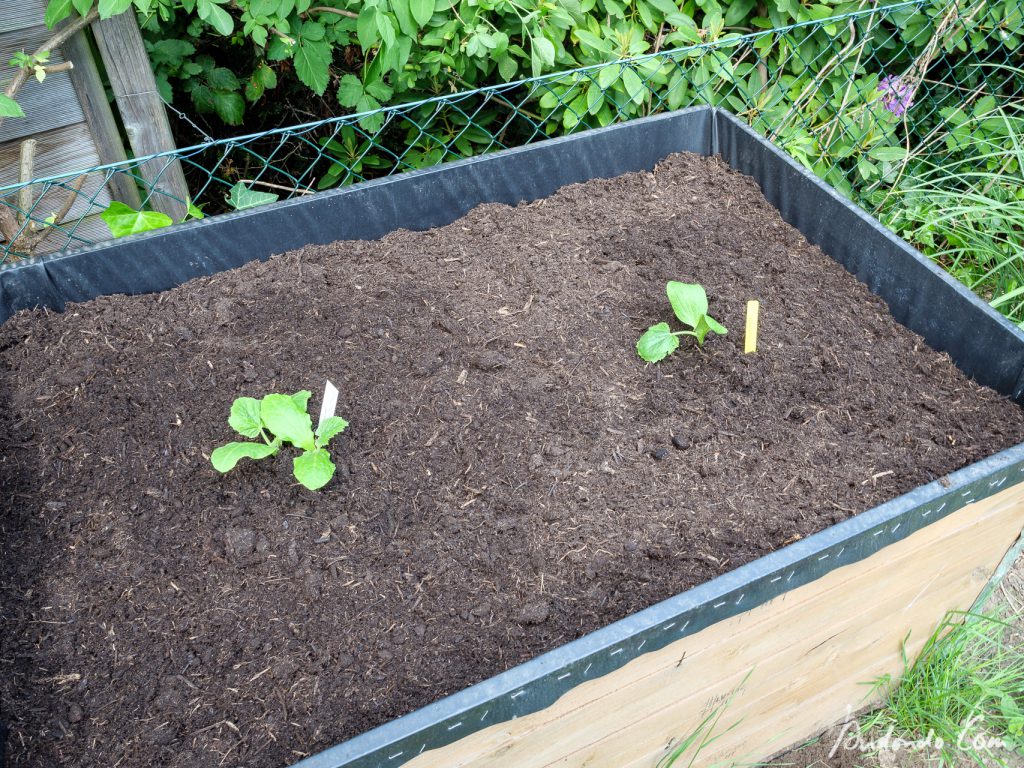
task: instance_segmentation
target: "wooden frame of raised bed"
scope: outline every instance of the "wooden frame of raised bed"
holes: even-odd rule
[[[822,729],[864,703],[865,681],[901,670],[903,645],[915,654],[948,609],[970,608],[1024,527],[1024,446],[1017,446],[909,493],[300,763],[301,768],[564,766],[627,768],[656,765],[674,741],[691,733],[721,702],[730,701],[723,724],[738,723],[700,756],[707,764],[730,758],[751,763]],[[401,227],[418,230],[449,223],[483,202],[514,203],[544,197],[565,184],[650,168],[672,152],[719,154],[731,167],[754,177],[784,218],[886,300],[895,318],[951,357],[965,373],[1019,402],[1024,398],[1024,335],[938,268],[727,113],[709,108],[694,108],[200,222],[71,254],[30,261],[0,270],[0,321],[24,307],[55,307],[105,294],[161,291],[189,280],[314,242],[375,238]]]

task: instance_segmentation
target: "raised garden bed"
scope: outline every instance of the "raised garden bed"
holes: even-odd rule
[[[653,765],[669,736],[752,668],[791,670],[789,683],[749,680],[753,712],[779,712],[779,689],[822,697],[845,683],[800,679],[801,644],[830,629],[824,647],[852,675],[898,660],[898,640],[969,598],[1021,528],[1019,472],[1024,415],[1015,403],[1024,345],[1006,322],[724,114],[691,110],[209,222],[0,272],[3,314],[36,304],[53,307],[118,291],[156,291],[210,273],[160,295],[102,297],[57,315],[44,310],[15,316],[0,329],[0,481],[4,485],[2,670],[0,693],[13,765],[285,765],[485,679],[484,683],[310,759],[309,766],[402,765]],[[209,450],[231,438],[225,419],[234,397],[320,387],[328,377],[342,389],[339,412],[353,423],[332,449],[341,471],[316,494],[294,485],[285,455],[218,476],[208,464]],[[705,284],[715,314],[732,332],[648,367],[633,352],[643,328],[670,315],[662,290],[670,278]],[[763,301],[760,352],[742,352],[743,308],[750,297]],[[704,636],[697,667],[680,664],[677,644]],[[783,216],[862,278],[893,310],[785,222]],[[296,247],[297,251],[228,273],[219,270]],[[859,616],[866,594],[878,596],[875,612]],[[638,172],[554,191],[565,183]]]

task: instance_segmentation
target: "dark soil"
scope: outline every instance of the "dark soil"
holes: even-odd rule
[[[24,313],[0,328],[0,482],[4,507],[0,537],[0,702],[15,766],[281,766],[373,727],[1024,439],[1024,412],[973,382],[889,317],[882,302],[780,220],[753,182],[713,160],[677,155],[655,170],[566,188],[549,199],[517,207],[486,205],[444,229],[305,249],[153,296],[105,298],[54,313]],[[352,423],[332,448],[340,466],[335,481],[316,494],[294,484],[288,452],[219,476],[208,463],[210,449],[233,438],[225,420],[235,396],[312,389],[314,412],[326,377],[341,388],[339,412]],[[642,364],[633,347],[647,325],[671,318],[663,284],[670,278],[706,285],[714,315],[733,331],[698,350],[689,342],[661,365]],[[741,354],[745,301],[762,300],[762,343],[757,355]]]

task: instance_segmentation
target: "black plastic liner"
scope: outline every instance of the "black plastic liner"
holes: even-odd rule
[[[484,202],[516,203],[545,197],[566,184],[647,169],[674,151],[719,155],[734,168],[753,177],[784,218],[886,300],[895,318],[951,357],[966,374],[1021,403],[1024,399],[1024,334],[952,278],[733,117],[716,109],[701,106],[473,159],[180,226],[65,255],[40,258],[0,269],[0,322],[21,309],[43,306],[53,309],[106,294],[154,292],[311,243],[377,238],[397,228],[422,229],[447,224]],[[425,750],[450,744],[480,729],[543,709],[580,683],[614,671],[631,660],[808,583],[841,566],[860,560],[945,516],[1024,480],[1023,444],[918,489],[451,696],[298,763],[296,768],[374,768],[399,766]]]

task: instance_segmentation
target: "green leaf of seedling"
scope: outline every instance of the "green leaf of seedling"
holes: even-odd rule
[[[245,437],[256,438],[261,435],[261,405],[259,400],[249,397],[239,397],[233,402],[228,422],[232,428]]]
[[[723,335],[727,334],[725,327],[720,324],[708,315],[704,314],[699,318],[693,332],[699,346],[703,346],[707,333],[710,331]]]
[[[262,423],[276,438],[294,445],[307,452],[316,449],[310,416],[294,397],[278,394],[270,394],[262,399],[260,414]]]
[[[162,228],[170,226],[174,221],[166,214],[154,211],[137,211],[123,203],[115,201],[104,211],[100,215],[101,219],[105,222],[114,238],[118,238]]]
[[[335,474],[335,466],[331,459],[328,451],[321,448],[305,451],[293,459],[293,470],[295,478],[303,485],[310,490],[316,490],[327,484]]]
[[[703,346],[704,340],[707,334],[710,330],[710,326],[707,322],[707,315],[702,315],[698,320],[696,325],[694,327],[692,335],[694,336],[699,346]]]
[[[225,473],[234,468],[240,459],[247,458],[258,460],[276,453],[280,446],[280,441],[275,441],[271,444],[250,442],[233,442],[217,448],[211,453],[211,463],[218,472]]]
[[[700,284],[687,284],[676,281],[668,281],[666,288],[666,292],[676,317],[683,323],[695,329],[702,316],[706,315],[708,308],[708,302],[705,290]]]
[[[301,390],[292,395],[291,398],[302,411],[304,412],[308,411],[308,402],[311,396],[311,392],[307,390]]]
[[[246,187],[244,183],[238,182],[231,189],[227,202],[237,211],[243,210],[274,202],[278,200],[278,195],[271,193],[259,192]]]
[[[316,442],[319,447],[323,447],[327,445],[332,438],[347,428],[348,422],[341,417],[333,416],[324,420],[318,428],[316,432]]]
[[[727,335],[729,330],[709,315],[705,315],[704,318],[710,330],[719,335]]]
[[[668,324],[663,322],[650,327],[637,342],[637,351],[640,357],[648,362],[658,362],[677,349],[679,345],[679,338],[672,333]]]

